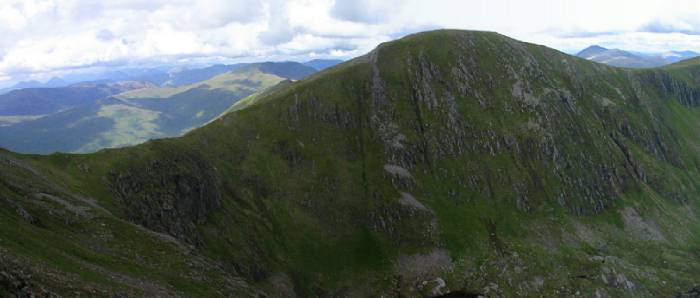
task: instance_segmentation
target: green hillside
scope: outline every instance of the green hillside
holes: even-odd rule
[[[88,105],[102,98],[117,94],[134,89],[141,89],[155,87],[152,83],[144,81],[121,81],[117,82],[86,82],[74,84],[65,87],[49,88],[30,88],[15,90],[7,94],[0,94],[0,125],[4,125],[31,119],[31,117],[39,117],[70,109],[79,106]]]
[[[128,91],[120,94],[114,97],[125,99],[144,99],[167,98],[194,89],[198,88],[210,90],[223,90],[233,92],[238,92],[252,89],[257,91],[260,86],[270,86],[274,85],[280,81],[280,76],[270,73],[264,72],[258,63],[253,65],[242,67],[233,71],[216,76],[208,80],[178,87],[170,87],[146,88]]]
[[[666,68],[682,68],[688,66],[696,66],[700,65],[700,57],[694,57],[696,58],[692,58],[688,59],[666,66]]]
[[[152,87],[133,90],[54,114],[30,121],[0,128],[0,146],[14,151],[26,153],[79,152],[93,152],[105,148],[122,147],[142,143],[151,139],[179,136],[216,118],[239,100],[285,80],[285,78],[261,71],[259,64],[252,64],[198,83],[177,87]]]
[[[266,296],[416,297],[444,295],[630,297],[667,297],[689,293],[700,281],[700,134],[700,88],[697,65],[674,69],[627,70],[597,64],[541,46],[520,42],[495,33],[443,30],[417,34],[383,44],[370,53],[304,79],[256,95],[245,105],[180,138],[157,140],[130,148],[103,150],[93,154],[34,156],[1,153],[0,167],[0,294],[45,290],[65,295],[198,296]]]

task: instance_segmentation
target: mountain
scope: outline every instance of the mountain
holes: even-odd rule
[[[0,95],[0,116],[23,116],[42,115],[54,113],[63,110],[90,103],[98,99],[115,94],[134,89],[153,87],[149,82],[130,81],[125,82],[103,83],[80,83],[65,87],[55,88],[30,88],[14,90],[7,94]]]
[[[314,59],[304,63],[304,65],[311,67],[319,71],[330,67],[334,66],[343,62],[342,60],[332,59]]]
[[[214,119],[228,109],[237,101],[288,79],[299,78],[308,74],[311,69],[297,63],[262,63],[242,65],[233,71],[221,74],[203,82],[177,87],[168,87],[130,88],[131,91],[93,101],[50,115],[16,124],[0,127],[0,146],[19,152],[29,153],[76,152],[92,152],[105,148],[120,147],[142,143],[150,139],[179,136]],[[72,86],[76,88],[91,84],[85,83]]]
[[[673,70],[674,69],[678,70],[679,69],[694,69],[691,67],[700,65],[700,57],[697,57],[685,60],[675,63],[669,65],[665,67],[665,68]]]
[[[700,278],[700,200],[700,135],[700,67],[696,64],[660,69],[628,70],[585,61],[542,46],[520,42],[495,33],[441,30],[411,35],[379,46],[372,52],[300,81],[286,83],[260,95],[251,103],[179,138],[158,140],[128,148],[105,150],[93,154],[37,156],[0,152],[0,291],[19,293],[48,291],[62,295],[125,296],[289,296],[390,297],[550,296],[621,297],[692,295]]]
[[[206,68],[184,69],[168,72],[168,78],[158,84],[164,86],[179,86],[191,84],[207,80],[221,74],[232,71],[245,65],[243,64],[226,65],[220,64],[204,67]]]
[[[60,78],[54,77],[44,83],[35,80],[31,81],[25,81],[19,82],[11,87],[0,89],[0,95],[5,94],[13,90],[29,88],[50,88],[63,87],[69,85],[69,83]]]
[[[233,70],[238,67],[245,65],[243,64],[236,64],[232,65],[213,65],[208,67],[176,68],[166,66],[150,68],[148,67],[132,67],[115,70],[110,70],[92,73],[87,73],[69,74],[63,77],[63,80],[74,82],[104,82],[127,81],[131,80],[140,81],[147,81],[159,86],[177,86],[186,85],[210,79],[215,76]]]
[[[315,69],[296,62],[265,62],[257,64],[260,69],[265,72],[273,74],[290,79],[295,80],[300,80],[316,72]]]
[[[170,78],[169,69],[165,67],[153,68],[141,68],[134,67],[130,68],[126,68],[117,70],[112,70],[90,74],[71,76],[67,76],[74,81],[107,81],[105,82],[132,80],[147,81],[152,83],[155,85],[160,86]]]
[[[125,77],[130,78],[135,78],[152,82],[159,86],[167,86],[174,87],[192,84],[210,79],[218,75],[235,70],[246,65],[242,63],[230,65],[218,64],[201,68],[190,68],[168,69],[155,68],[153,69],[131,69],[123,71],[111,72],[100,75],[99,78],[109,80],[114,80],[121,79]]]
[[[663,53],[660,55],[668,61],[673,63],[692,58],[700,56],[700,53],[699,53],[692,51],[671,51]]]
[[[4,89],[0,89],[0,96],[13,90],[32,88],[51,88],[62,87],[81,82],[96,82],[105,83],[123,81],[147,81],[158,86],[165,86],[174,87],[192,84],[210,79],[218,75],[250,65],[259,63],[239,63],[229,65],[219,64],[203,67],[194,67],[174,68],[165,66],[152,68],[140,68],[134,67],[87,74],[69,74],[62,78],[55,77],[44,83],[37,81],[23,81]],[[316,71],[336,64],[343,61],[337,60],[311,60],[306,67],[294,62],[275,62],[272,71],[286,71],[285,77],[292,77],[296,80],[312,74]],[[273,62],[262,62],[263,64]]]
[[[589,60],[619,67],[636,68],[649,68],[661,66],[677,62],[694,57],[700,56],[698,53],[691,51],[672,51],[660,54],[651,54],[633,53],[617,49],[608,49],[597,45],[593,45],[579,52],[576,56]]]

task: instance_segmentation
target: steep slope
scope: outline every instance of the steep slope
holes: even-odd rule
[[[170,236],[153,232],[115,217],[110,211],[97,205],[94,200],[72,192],[46,178],[51,177],[59,181],[66,176],[46,171],[29,162],[18,160],[3,150],[0,154],[0,243],[0,297],[26,297],[36,295],[40,297],[73,296],[119,296],[123,297],[166,296],[252,296],[256,291],[241,278],[222,269],[219,264],[194,253],[193,247],[182,244]]]
[[[262,71],[257,65],[250,65],[215,77],[206,81],[179,87],[146,88],[134,90],[100,100],[35,120],[0,128],[0,145],[10,150],[27,153],[78,152],[92,152],[105,148],[121,147],[142,143],[150,139],[179,136],[214,119],[240,99],[278,83],[286,78]]]
[[[134,229],[126,220],[195,247],[191,255],[216,264],[226,273],[246,279],[233,288],[243,291],[257,289],[271,296],[437,296],[442,294],[504,296],[669,296],[691,292],[700,278],[700,241],[695,235],[700,227],[700,187],[699,86],[683,76],[696,70],[673,72],[661,69],[633,71],[604,66],[493,33],[442,30],[413,35],[380,46],[371,53],[311,77],[259,96],[254,102],[180,138],[154,141],[131,148],[101,151],[91,155],[9,156],[3,167],[13,169],[32,167],[34,176],[2,175],[3,195],[10,198],[0,214],[7,221],[0,229],[4,233],[25,229],[50,233],[22,217],[39,218],[42,209],[11,207],[42,203],[30,198],[42,192],[68,200],[73,192],[92,199],[130,232]],[[29,233],[4,238],[0,245],[12,258],[26,258],[59,272],[77,272],[72,263],[106,266],[117,275],[158,281],[175,293],[192,294],[213,282],[188,275],[174,282],[166,277],[178,271],[156,270],[158,261],[145,262],[143,271],[133,269],[106,245],[95,247],[86,239],[100,234],[92,229],[70,229],[58,221],[49,231],[71,235],[73,249],[50,250],[57,256],[73,256],[66,266],[50,257],[21,250],[22,243],[51,241]],[[95,284],[107,292],[119,287],[104,281],[104,274],[95,270],[75,278],[71,291],[86,292]],[[33,283],[62,291],[56,276],[26,265]],[[39,190],[22,183],[42,175],[67,191]],[[173,263],[183,262],[182,255],[168,254]],[[147,251],[154,252],[165,245],[153,242]]]
[[[332,59],[314,59],[303,63],[305,64],[304,65],[308,66],[320,71],[321,70],[334,66],[343,62],[342,60]]]
[[[684,68],[690,70],[695,70],[699,67],[696,66],[700,66],[700,57],[696,57],[696,58],[687,59],[667,66],[664,68],[669,69],[679,69]]]

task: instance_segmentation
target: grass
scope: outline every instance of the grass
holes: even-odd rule
[[[271,93],[253,95],[247,107],[227,114],[181,138],[153,141],[127,149],[106,150],[90,155],[55,155],[48,157],[22,157],[68,189],[94,197],[117,217],[124,213],[124,206],[112,196],[108,186],[118,174],[136,178],[134,197],[158,201],[164,192],[174,197],[186,194],[185,187],[162,188],[202,177],[203,169],[210,169],[221,198],[221,207],[208,213],[206,222],[196,227],[204,240],[197,252],[255,286],[274,293],[271,276],[288,275],[299,296],[387,293],[394,290],[411,294],[423,281],[444,278],[452,289],[468,289],[480,292],[491,283],[498,283],[502,295],[592,295],[600,287],[613,296],[674,295],[697,279],[698,242],[684,242],[682,226],[698,229],[698,184],[696,119],[697,107],[682,106],[655,84],[645,84],[650,71],[621,70],[592,63],[539,46],[521,43],[494,33],[478,33],[447,30],[415,35],[379,47],[375,52],[299,82],[288,83]],[[172,252],[162,257],[149,255],[153,249],[128,240],[139,236],[125,231],[121,241],[156,261],[126,268],[115,259],[74,251],[90,262],[174,286],[182,291],[206,296],[214,278],[198,283],[181,276],[186,257]],[[397,257],[429,252],[435,249],[448,249],[452,267],[398,285],[392,284]],[[640,241],[630,234],[620,211],[633,207],[644,221],[655,224],[667,235],[668,242]],[[635,282],[637,288],[628,290],[606,284],[599,276],[605,267],[613,268]],[[415,179],[400,184],[383,168],[387,163],[404,167]],[[399,204],[400,192],[410,193],[431,211],[418,211]],[[610,264],[591,260],[593,256],[608,257]]]

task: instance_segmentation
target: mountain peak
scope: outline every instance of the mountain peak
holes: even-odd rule
[[[45,84],[53,87],[53,86],[57,86],[62,84],[66,84],[66,81],[58,77],[52,77],[52,78],[48,80]]]
[[[608,49],[598,45],[592,45],[580,51],[576,56],[582,57],[584,56],[588,56],[596,54],[610,50]]]
[[[599,45],[592,45],[588,47],[585,49],[592,50],[606,50],[608,49]]]

